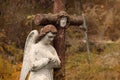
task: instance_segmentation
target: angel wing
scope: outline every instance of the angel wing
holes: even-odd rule
[[[26,78],[31,68],[30,63],[29,57],[32,45],[34,45],[37,37],[38,37],[38,31],[36,30],[32,30],[34,31],[31,31],[27,37],[24,50],[24,55],[22,67],[20,76],[20,80],[26,80]]]

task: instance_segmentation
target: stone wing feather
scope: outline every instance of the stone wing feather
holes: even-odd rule
[[[29,57],[31,52],[31,48],[33,44],[34,45],[38,36],[38,31],[36,30],[32,30],[34,31],[31,31],[27,37],[24,50],[24,54],[22,67],[20,76],[20,80],[26,80],[26,78],[28,74],[31,69],[30,61]]]

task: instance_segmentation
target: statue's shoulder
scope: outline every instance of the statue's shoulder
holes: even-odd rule
[[[51,45],[50,44],[50,48],[54,49],[55,48]]]
[[[56,51],[56,50],[51,44],[50,46],[51,50]]]

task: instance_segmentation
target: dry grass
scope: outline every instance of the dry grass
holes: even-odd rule
[[[120,53],[119,44],[109,44],[105,50],[101,55],[95,54],[97,53],[92,53],[91,56],[92,60],[91,58],[91,64],[88,64],[87,61],[87,54],[86,52],[82,52],[71,54],[68,55],[66,63],[66,80],[119,80],[120,78]]]

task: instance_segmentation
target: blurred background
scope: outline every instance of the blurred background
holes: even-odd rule
[[[119,80],[120,78],[120,0],[66,0],[65,7],[68,14],[77,15],[81,15],[82,11],[85,13],[85,17],[87,22],[88,32],[90,45],[91,57],[91,64],[89,65],[87,61],[86,43],[84,41],[84,33],[80,28],[79,26],[70,26],[66,31],[66,62],[65,66],[66,72],[65,71],[66,80]],[[0,0],[0,80],[19,80],[20,73],[23,56],[23,52],[25,41],[26,38],[29,32],[33,29],[38,29],[39,31],[40,26],[35,26],[30,23],[33,16],[34,15],[38,13],[48,13],[53,12],[53,1],[51,0]]]

